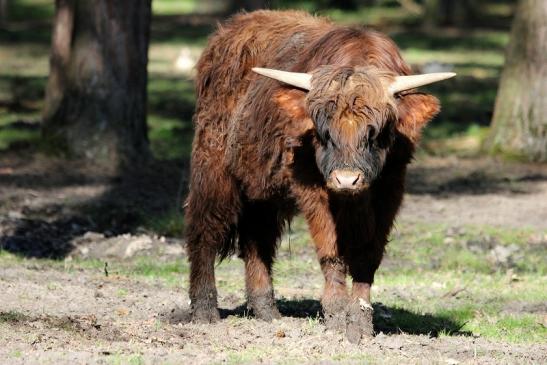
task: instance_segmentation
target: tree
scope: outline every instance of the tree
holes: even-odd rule
[[[326,2],[326,6],[329,7],[336,8],[344,10],[355,10],[357,9],[357,5],[355,1],[353,0],[329,0],[327,1]]]
[[[520,0],[512,26],[509,44],[506,51],[504,67],[500,81],[490,133],[486,141],[486,147],[492,152],[499,152],[538,161],[547,161],[547,2],[543,0]]]
[[[5,25],[3,24],[7,23],[8,15],[8,1],[6,0],[0,0],[0,25]]]
[[[63,151],[72,157],[88,160],[101,166],[117,168],[147,156],[148,150],[146,119],[147,96],[146,92],[148,51],[151,14],[151,0],[56,0],[56,11],[53,29],[50,63],[50,73],[47,85],[42,131],[45,143]]]
[[[469,0],[424,0],[424,9],[423,26],[425,30],[433,30],[439,26],[444,25],[454,26],[462,28],[467,26],[477,17],[478,5],[476,2]],[[404,2],[400,1],[403,4],[404,6]]]

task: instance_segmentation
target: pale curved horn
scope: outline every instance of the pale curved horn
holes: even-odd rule
[[[272,69],[253,67],[252,71],[264,76],[283,82],[287,84],[295,86],[306,90],[310,90],[311,86],[311,81],[312,75],[305,73],[299,73],[283,71]]]
[[[449,72],[441,72],[439,73],[433,73],[417,75],[405,76],[399,76],[395,77],[395,81],[388,86],[388,91],[392,94],[422,86],[444,80],[454,77],[457,73]]]

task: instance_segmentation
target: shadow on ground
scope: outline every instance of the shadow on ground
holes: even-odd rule
[[[161,220],[166,215],[177,211],[181,217],[182,200],[187,184],[187,162],[179,161],[154,161],[141,168],[131,170],[119,176],[100,175],[97,171],[82,171],[82,167],[75,162],[48,159],[44,161],[35,161],[29,164],[39,165],[43,162],[43,166],[27,168],[14,161],[14,168],[4,168],[0,173],[0,193],[2,200],[0,207],[0,249],[25,257],[62,259],[74,249],[73,241],[87,232],[98,232],[106,237],[148,230],[150,222]]]
[[[482,169],[480,164],[470,169],[460,168],[448,164],[444,166],[427,167],[419,166],[411,166],[407,176],[406,193],[421,195],[425,194],[433,195],[439,198],[446,198],[461,195],[508,194],[514,195],[533,194],[538,188],[534,183],[547,182],[547,172],[537,167],[527,170],[524,165],[520,165],[521,168],[506,166],[494,171],[491,165],[489,170]]]
[[[395,334],[405,333],[415,335],[425,335],[436,337],[440,334],[457,335],[471,335],[471,333],[461,330],[464,324],[458,323],[447,317],[428,314],[420,314],[396,307],[390,307],[380,303],[374,303],[374,328],[376,333]],[[283,317],[317,319],[322,322],[323,316],[320,302],[318,300],[306,299],[293,300],[281,299],[277,301],[277,306]],[[230,316],[244,318],[253,316],[244,304],[231,309],[221,308],[219,310],[222,321]],[[188,309],[182,309],[178,308],[167,315],[169,323],[188,323],[191,319],[190,314]]]

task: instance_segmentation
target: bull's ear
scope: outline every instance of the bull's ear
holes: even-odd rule
[[[417,93],[419,94],[408,94],[399,99],[398,107],[399,119],[397,125],[398,131],[410,139],[413,143],[417,143],[420,137],[422,128],[440,111],[440,104],[437,98],[431,95]]]
[[[273,96],[274,101],[281,111],[281,112],[293,121],[295,126],[299,125],[303,132],[313,128],[313,123],[307,111],[306,102],[306,92],[296,89],[279,89]]]

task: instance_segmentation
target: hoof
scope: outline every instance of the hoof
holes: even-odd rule
[[[203,308],[197,307],[192,310],[192,314],[191,318],[192,322],[205,324],[210,323],[217,323],[220,319],[219,311],[215,308]]]
[[[346,326],[346,314],[345,310],[338,313],[325,313],[324,315],[324,319],[325,325],[327,329],[332,330],[339,332],[343,332],[345,330]]]
[[[373,310],[372,306],[363,300],[359,299],[354,301],[348,306],[346,316],[346,338],[352,343],[359,343],[362,338],[367,337],[371,337],[374,335],[373,324]]]
[[[323,300],[322,304],[324,317],[324,322],[327,329],[333,330],[341,332],[345,331],[346,327],[346,315],[349,298],[345,297],[340,297],[332,298],[329,300]]]
[[[255,318],[268,322],[270,322],[275,319],[280,319],[281,315],[275,304],[273,297],[273,293],[268,293],[267,295],[257,296],[259,295],[248,297],[247,308],[251,311]]]
[[[271,306],[258,308],[252,308],[252,312],[255,318],[268,322],[272,322],[275,319],[280,319],[281,315],[279,311],[275,305]]]

